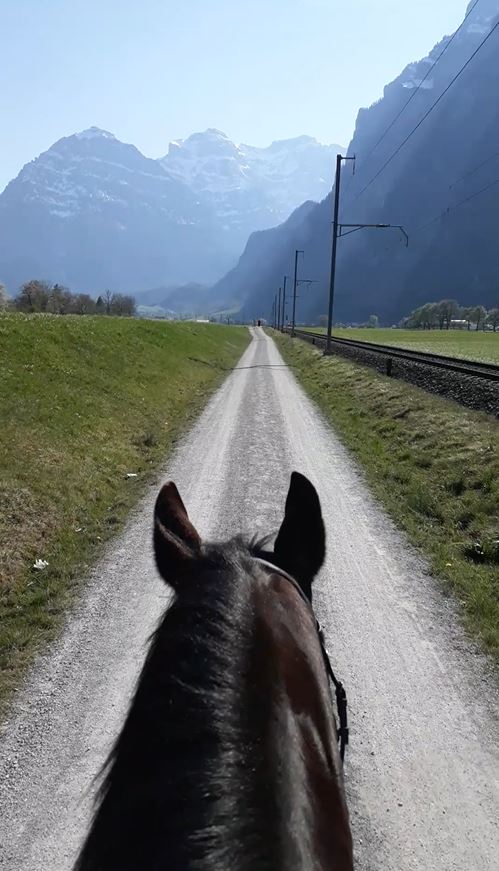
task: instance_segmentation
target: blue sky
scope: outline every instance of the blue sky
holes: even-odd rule
[[[305,133],[325,141],[348,145],[358,109],[380,97],[384,86],[409,62],[423,57],[441,36],[454,30],[465,15],[466,0],[279,0],[43,0],[0,0],[0,27],[2,50],[0,69],[0,189],[29,161],[59,138],[95,124],[138,146],[148,156],[157,157],[166,153],[169,141],[209,127],[220,128],[236,141],[259,145]]]

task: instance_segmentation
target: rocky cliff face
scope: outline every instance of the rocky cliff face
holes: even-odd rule
[[[341,220],[349,222],[404,224],[411,239],[407,250],[399,233],[386,231],[362,231],[340,240],[339,249],[336,316],[338,320],[361,321],[376,312],[386,324],[397,321],[402,315],[423,301],[450,296],[466,303],[498,304],[499,298],[499,269],[496,251],[496,228],[499,218],[499,109],[492,97],[499,85],[499,26],[499,0],[482,0],[469,16],[451,45],[448,36],[420,62],[411,64],[384,91],[382,99],[369,109],[360,110],[349,154],[357,156],[356,174],[352,179],[348,165],[343,172]],[[273,262],[262,265],[255,259],[252,284],[248,288],[246,310],[266,311],[284,272],[290,271],[294,247],[306,249],[306,276],[318,279],[318,286],[299,302],[302,317],[316,316],[327,309],[332,204],[330,196],[292,228]],[[384,166],[490,32],[491,36],[435,108],[388,165]]]

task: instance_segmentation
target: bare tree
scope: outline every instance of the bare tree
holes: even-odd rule
[[[464,309],[463,314],[467,321],[469,331],[471,328],[471,323],[475,324],[475,328],[477,331],[485,326],[487,311],[482,305],[475,305]]]
[[[488,314],[487,319],[487,323],[491,324],[493,328],[493,332],[495,333],[499,325],[499,306],[491,309]]]
[[[135,300],[131,295],[115,294],[108,290],[95,301],[89,294],[85,293],[72,294],[68,288],[56,283],[52,286],[45,282],[36,280],[31,280],[22,286],[15,300],[15,306],[19,311],[30,312],[47,312],[52,314],[63,315],[72,313],[80,315],[103,314],[122,316],[133,316],[136,312]],[[3,285],[0,285],[0,309],[3,301],[2,291]]]
[[[444,329],[450,330],[451,322],[456,316],[460,310],[458,303],[454,300],[442,300],[438,305],[439,314],[438,315],[440,329]]]
[[[403,319],[403,326],[412,329],[418,328],[423,329],[430,329],[438,324],[439,319],[443,316],[440,311],[439,304],[428,303],[412,311],[408,318]]]
[[[52,288],[47,303],[46,310],[54,314],[64,315],[70,312],[72,307],[73,297],[69,289],[56,283]]]
[[[124,295],[124,312],[125,316],[136,316],[136,302],[134,297],[130,295]]]
[[[465,307],[462,312],[463,319],[465,319],[467,323],[467,328],[470,332],[474,316],[474,307]]]
[[[7,308],[8,304],[8,300],[7,296],[6,287],[0,281],[0,310]]]
[[[111,301],[111,306],[110,313],[116,316],[123,316],[123,301],[124,297],[120,294],[113,294]]]
[[[105,303],[103,297],[99,295],[95,303],[95,313],[99,315],[101,315],[105,313]]]
[[[421,311],[422,323],[424,329],[430,330],[436,326],[438,322],[438,304],[434,303],[428,303],[423,306]]]
[[[118,316],[133,316],[136,310],[135,299],[131,296],[120,294],[114,294],[111,301],[111,313]]]
[[[96,310],[96,303],[89,294],[80,293],[73,296],[71,309],[75,314],[84,315],[93,314]]]
[[[41,312],[46,311],[51,292],[51,287],[47,282],[36,280],[32,280],[23,284],[20,289],[15,301],[16,308],[21,311],[28,312]]]
[[[476,328],[477,332],[480,328],[484,329],[486,324],[487,316],[487,311],[485,307],[481,305],[477,305],[475,309],[476,324]]]
[[[105,309],[106,315],[110,315],[112,311],[112,307],[113,303],[114,295],[108,288],[104,293],[103,298]]]

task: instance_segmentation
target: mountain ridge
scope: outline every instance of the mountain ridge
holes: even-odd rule
[[[68,285],[76,290],[97,293],[105,287],[122,292],[151,287],[177,286],[190,283],[211,284],[235,263],[251,231],[280,224],[303,198],[318,197],[331,185],[326,173],[332,174],[331,146],[322,146],[309,136],[270,145],[268,150],[244,145],[244,153],[222,133],[213,129],[189,137],[187,153],[195,145],[202,156],[196,176],[192,176],[192,153],[181,154],[180,140],[171,146],[175,159],[145,157],[134,145],[122,142],[108,131],[95,127],[62,138],[24,167],[0,195],[0,278],[11,290],[35,276]]]
[[[453,86],[449,84],[499,20],[499,0],[484,0],[474,9],[468,7],[469,16],[455,37],[446,36],[423,59],[409,64],[384,88],[382,98],[359,112],[348,155],[357,155],[357,169],[353,179],[345,168],[340,218],[345,223],[385,223],[405,225],[411,240],[407,250],[398,233],[364,230],[342,239],[339,243],[335,309],[336,320],[361,322],[374,312],[391,325],[420,303],[448,296],[466,304],[496,305],[499,289],[494,228],[499,220],[499,205],[493,191],[458,208],[457,204],[499,176],[499,158],[468,178],[465,174],[489,157],[499,136],[499,111],[489,96],[499,84],[499,69],[496,62],[499,40],[499,27]],[[292,267],[294,248],[305,250],[307,276],[318,280],[312,292],[300,299],[298,318],[314,319],[327,311],[331,243],[332,197],[330,193],[283,239],[275,257],[263,265],[258,255],[251,266],[244,264],[251,281],[240,280],[246,291],[244,310],[249,316],[268,316],[275,290]],[[391,156],[449,86],[448,92],[395,156]],[[232,272],[232,285],[239,283],[237,270]],[[437,217],[425,231],[418,229]]]

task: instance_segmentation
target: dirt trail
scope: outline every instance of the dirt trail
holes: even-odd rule
[[[349,690],[352,736],[346,771],[359,871],[496,871],[499,866],[499,729],[497,695],[485,662],[464,639],[451,604],[442,598],[423,566],[367,491],[352,461],[294,380],[271,340],[257,329],[252,344],[159,478],[174,477],[200,533],[223,537],[239,531],[268,531],[278,526],[291,471],[298,468],[319,487],[328,533],[328,561],[316,586],[316,607],[325,628],[334,663]],[[14,871],[69,871],[88,820],[94,778],[121,723],[143,658],[147,639],[167,601],[167,592],[154,573],[150,545],[151,510],[157,490],[156,483],[95,569],[85,593],[60,642],[37,664],[0,739],[0,867]]]

